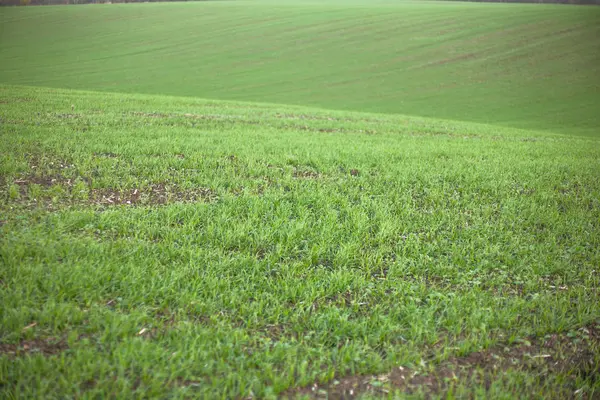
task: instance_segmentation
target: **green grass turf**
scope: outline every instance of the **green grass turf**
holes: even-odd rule
[[[357,1],[224,1],[178,4],[97,5],[70,7],[4,8],[0,10],[0,82],[10,84],[279,103],[383,113],[396,113],[554,131],[563,133],[597,135],[600,122],[600,8],[553,5],[479,4],[361,0]]]
[[[582,343],[582,328],[600,319],[598,267],[600,263],[600,149],[598,139],[410,117],[180,98],[0,86],[0,391],[2,397],[77,398],[147,398],[152,397],[269,398],[306,385],[331,383],[362,374],[385,374],[401,366],[423,377],[445,362],[491,348],[508,348],[560,334],[572,342],[557,351],[532,349],[497,372],[486,370],[481,381],[456,380],[450,394],[494,398],[567,398],[577,391],[592,398],[600,392],[598,347],[585,352],[584,364],[570,364],[563,370],[552,369],[566,352]],[[394,394],[395,387],[379,377],[365,396]],[[81,12],[76,6],[63,12]]]

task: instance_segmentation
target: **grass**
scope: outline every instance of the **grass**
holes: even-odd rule
[[[600,392],[598,267],[600,263],[600,147],[596,138],[553,134],[436,119],[187,98],[0,86],[0,264],[0,390],[3,398],[219,398],[437,396],[504,398],[539,398],[596,397]],[[66,14],[83,12],[86,7],[61,8]],[[45,11],[57,18],[54,8],[38,8],[31,15]],[[125,13],[152,8],[118,8]]]
[[[304,1],[220,1],[188,4],[98,5],[70,7],[4,8],[0,10],[0,82],[8,84],[291,104],[336,109],[422,116],[580,135],[598,135],[600,92],[600,7],[566,7],[559,5],[480,4],[391,1],[345,1]]]
[[[4,398],[592,398],[600,396],[600,223],[599,68],[600,7],[376,1],[256,1],[6,8],[0,9],[0,395]]]

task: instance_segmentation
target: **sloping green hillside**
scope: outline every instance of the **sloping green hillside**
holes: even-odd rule
[[[600,121],[600,8],[537,5],[372,1],[311,1],[232,1],[179,4],[107,5],[68,7],[1,8],[0,13],[0,82],[12,84],[200,97],[316,106],[325,108],[414,115],[574,133],[597,134]]]
[[[338,398],[365,395],[452,394],[460,398],[571,398],[575,392],[592,399],[600,393],[600,307],[598,266],[600,262],[600,148],[598,140],[416,118],[245,103],[0,86],[0,398],[272,398],[282,395]]]

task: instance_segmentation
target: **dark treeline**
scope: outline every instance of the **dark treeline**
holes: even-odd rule
[[[189,1],[187,0],[0,0],[0,6],[8,6],[31,5],[57,5],[80,4],[100,4],[123,3],[161,2],[178,1]],[[188,0],[191,1],[207,1],[205,0]]]
[[[0,0],[0,6],[38,5],[57,5],[80,4],[100,4],[123,3],[159,2],[160,1],[164,2],[175,1],[207,1],[205,0]],[[600,5],[600,0],[461,0],[459,1],[476,2],[491,2],[514,3],[528,3],[551,4],[568,4],[591,5]],[[445,0],[448,1],[457,1],[455,0]]]
[[[548,4],[564,4],[587,5],[600,5],[600,0],[459,0],[458,1],[473,2],[483,2],[506,3],[525,3]],[[456,1],[458,0],[445,0],[446,1]]]

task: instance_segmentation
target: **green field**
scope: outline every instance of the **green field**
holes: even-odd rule
[[[600,391],[598,376],[600,323],[598,266],[600,262],[600,152],[597,140],[415,118],[175,98],[2,87],[0,95],[2,174],[1,281],[1,389],[18,397],[150,397],[266,397],[309,385],[331,383],[332,399],[349,378],[373,381],[356,392],[380,394],[431,389],[417,379],[435,376],[439,385],[455,385],[454,393],[484,393],[485,383],[492,382],[488,396],[568,397],[580,389],[592,397]],[[402,366],[415,382],[407,387],[384,376]],[[469,363],[472,352],[499,356],[483,363]],[[449,381],[446,363],[456,364]]]
[[[597,134],[600,123],[600,8],[591,6],[571,7],[552,5],[480,4],[354,0],[318,2],[300,1],[220,1],[179,4],[92,5],[75,7],[0,8],[0,83],[65,88],[291,104],[336,109],[414,115],[576,134]]]
[[[598,111],[600,8],[534,5],[342,1],[322,3],[296,0],[288,2],[232,1],[196,3],[0,8],[0,398],[196,398],[221,399],[277,398],[362,399],[379,398],[592,399],[600,397],[600,115]]]

